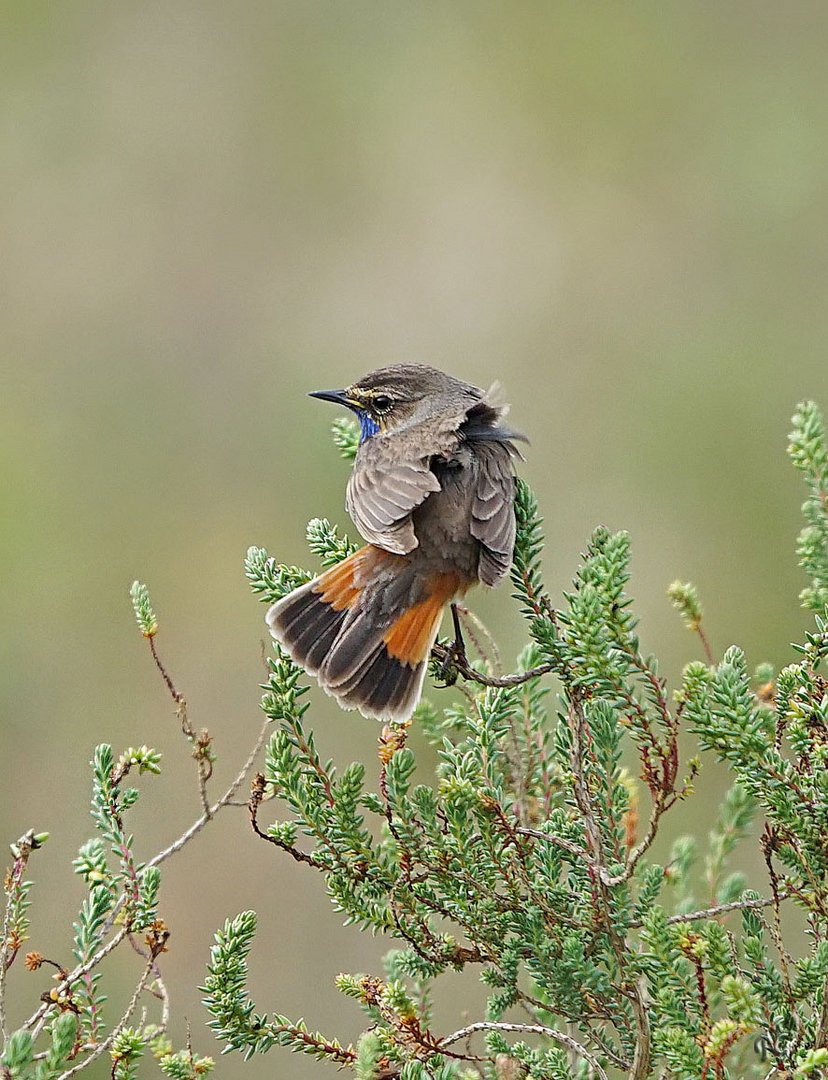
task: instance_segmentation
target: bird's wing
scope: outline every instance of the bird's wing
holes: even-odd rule
[[[429,456],[401,460],[396,457],[395,443],[374,437],[363,444],[347,486],[346,508],[365,540],[391,553],[406,554],[418,546],[410,513],[433,492],[441,490],[439,481],[429,467]]]
[[[482,545],[478,573],[480,579],[485,585],[497,585],[507,574],[512,562],[516,531],[514,507],[515,479],[511,461],[512,451],[506,442],[477,442],[475,447],[478,464],[478,474],[472,505],[471,533]]]

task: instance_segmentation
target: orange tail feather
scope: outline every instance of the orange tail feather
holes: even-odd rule
[[[295,661],[317,677],[321,686],[347,709],[358,708],[364,715],[383,720],[406,720],[419,699],[430,651],[437,634],[445,604],[461,590],[462,582],[453,574],[437,574],[419,584],[413,562],[369,545],[271,606],[265,618],[272,634]],[[422,598],[412,603],[410,598],[419,591]]]

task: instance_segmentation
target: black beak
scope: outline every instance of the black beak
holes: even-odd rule
[[[326,390],[310,392],[309,396],[319,399],[333,402],[340,405],[353,409],[355,404],[348,398],[346,391],[342,390]]]

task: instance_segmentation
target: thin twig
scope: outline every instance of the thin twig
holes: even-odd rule
[[[596,895],[599,899],[609,938],[621,972],[626,968],[630,950],[629,942],[619,934],[614,924],[606,880],[608,876],[601,832],[595,815],[592,796],[587,782],[585,760],[589,730],[584,707],[578,695],[570,689],[569,719],[572,739],[570,754],[573,778],[573,794],[582,818],[585,835],[591,851],[596,875]],[[651,1034],[646,1005],[646,981],[642,978],[628,982],[625,988],[631,999],[636,1028],[636,1043],[633,1061],[629,1074],[629,1080],[646,1080],[649,1074],[651,1055]]]
[[[782,935],[779,880],[773,864],[773,854],[777,840],[776,831],[766,822],[761,840],[761,845],[771,885],[773,918],[768,925],[768,929],[777,951],[779,958],[783,985],[789,1002],[799,1038],[804,1036],[800,1014],[795,1007],[795,999],[790,970],[794,962],[792,956],[785,947]]]
[[[677,914],[669,917],[666,921],[667,925],[689,922],[699,920],[708,920],[733,911],[756,909],[772,906],[774,902],[773,898],[754,898],[754,899],[735,901],[698,910],[683,914]],[[779,900],[788,899],[792,894],[786,891],[780,891]],[[634,922],[629,925],[635,928],[642,926],[641,922]]]
[[[702,647],[709,665],[712,667],[716,667],[716,660],[710,643],[706,633],[700,620],[699,619],[694,627],[702,645]]]
[[[158,988],[162,1003],[162,1010],[160,1024],[160,1032],[165,1035],[169,1027],[170,1013],[170,998],[168,989],[164,980],[160,975],[156,975],[155,982]]]
[[[630,1062],[626,1060],[622,1057],[614,1050],[592,1029],[588,1029],[590,1038],[604,1055],[621,1069],[628,1070],[631,1066]]]
[[[640,842],[632,851],[622,872],[612,877],[604,872],[602,879],[607,886],[612,887],[622,883],[630,878],[642,856],[646,853],[656,837],[660,818],[665,808],[663,801],[652,811],[647,832]]]
[[[135,989],[125,1012],[110,1034],[102,1043],[98,1044],[86,1059],[60,1074],[57,1080],[67,1080],[84,1069],[111,1047],[118,1035],[127,1024],[137,1005],[138,1000],[152,972],[155,960],[151,957],[143,972]]]
[[[573,697],[570,704],[569,715],[572,742],[570,755],[573,778],[573,793],[583,821],[584,832],[592,853],[592,864],[603,882],[604,876],[601,872],[605,867],[602,836],[594,812],[591,795],[585,776],[586,771],[584,760],[587,725],[584,709],[580,701]]]
[[[465,606],[458,603],[456,607],[466,632],[474,645],[480,657],[488,663],[494,672],[498,673],[502,670],[500,653],[495,639],[482,619],[474,612]],[[484,638],[491,652],[490,657],[475,634],[475,630]]]
[[[552,1028],[537,1024],[526,1024],[502,1022],[487,1022],[483,1021],[468,1025],[439,1040],[439,1049],[468,1037],[475,1032],[489,1030],[541,1035],[555,1041],[573,1051],[586,1060],[602,1080],[608,1080],[607,1074],[591,1052],[571,1036]]]
[[[61,995],[78,979],[95,967],[124,940],[128,932],[126,927],[121,927],[115,935],[88,960],[82,964],[77,965],[56,987],[56,994]],[[35,1040],[42,1030],[45,1022],[45,1017],[52,1003],[42,1003],[32,1016],[22,1025],[23,1029],[33,1028],[32,1036]]]
[[[252,768],[256,758],[264,743],[271,724],[270,720],[266,719],[263,724],[253,748],[239,773],[219,800],[209,808],[209,814],[205,813],[198,819],[176,840],[165,849],[149,860],[147,866],[156,866],[178,851],[198,833],[215,815],[218,810],[230,804]]]
[[[515,831],[521,834],[534,837],[556,845],[585,861],[592,870],[599,875],[603,883],[609,887],[617,886],[627,880],[633,872],[637,863],[650,846],[657,830],[657,817],[651,820],[647,835],[633,851],[627,865],[622,873],[613,876],[609,875],[605,868],[600,866],[590,858],[589,853],[584,849],[570,841],[558,836],[527,827],[516,827]]]
[[[205,815],[209,818],[211,811],[207,789],[207,783],[213,774],[212,756],[209,748],[210,738],[205,731],[199,737],[189,719],[186,697],[177,689],[161,659],[156,647],[154,634],[147,637],[154,662],[176,706],[176,712],[182,731],[190,743],[197,764],[199,795]]]
[[[153,967],[153,982],[146,990],[162,1002],[162,1014],[159,1029],[160,1033],[165,1033],[169,1024],[170,1006],[169,992],[163,979],[156,957]],[[127,937],[133,950],[145,960],[150,960],[151,956],[139,944],[131,932]]]
[[[602,1039],[593,1029],[586,1027],[586,1033],[595,1045],[598,1051],[621,1069],[626,1070],[630,1069],[631,1063],[625,1059]],[[536,1024],[541,1024],[541,1012],[549,1012],[549,1007],[542,1002],[518,988],[518,1003]],[[590,1018],[580,1018],[580,1021],[588,1025]]]
[[[314,866],[318,865],[313,857],[281,839],[261,829],[258,823],[258,811],[265,794],[265,776],[261,773],[256,773],[251,788],[251,794],[248,806],[250,823],[255,834],[260,838],[276,846],[290,854],[298,862],[302,862]]]

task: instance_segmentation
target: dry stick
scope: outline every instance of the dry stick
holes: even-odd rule
[[[592,1053],[576,1040],[563,1032],[542,1025],[499,1022],[489,1022],[484,1021],[471,1024],[439,1040],[439,1049],[464,1039],[478,1031],[503,1031],[541,1035],[559,1043],[581,1056],[595,1071],[602,1080],[608,1080],[607,1074]]]
[[[152,972],[154,959],[150,958],[135,989],[125,1012],[106,1040],[99,1044],[95,1048],[85,1060],[60,1074],[57,1080],[67,1080],[84,1069],[111,1047],[118,1035],[127,1024],[136,1007],[139,998]]]
[[[164,981],[156,957],[153,968],[153,984],[148,987],[148,992],[161,1001],[162,1014],[159,1027],[160,1033],[166,1033],[169,1021],[170,1011],[170,1003],[169,992]],[[132,949],[146,961],[151,958],[134,938],[133,933],[128,933],[128,939]]]
[[[496,641],[486,625],[478,615],[463,605],[456,604],[457,611],[466,632],[470,638],[481,658],[487,661],[495,672],[501,672],[501,657]],[[485,640],[487,645],[491,652],[491,656],[488,655],[473,631],[476,630]]]
[[[627,1070],[631,1067],[631,1063],[623,1058],[617,1053],[592,1029],[588,1028],[589,1036],[603,1054],[616,1065],[623,1070]]]
[[[771,898],[757,898],[731,902],[687,913],[670,916],[666,921],[667,925],[700,920],[707,920],[733,911],[755,909],[773,906],[775,900]],[[789,899],[793,894],[787,891],[780,891],[778,895],[779,900]],[[629,923],[631,927],[636,928],[642,925],[641,921]]]
[[[161,976],[157,975],[155,981],[162,999],[162,1010],[160,1026],[160,1030],[162,1034],[166,1034],[169,1026],[170,1014],[170,997],[166,984]]]
[[[650,1074],[650,1026],[646,1006],[646,979],[642,976],[633,984],[632,1005],[638,1034],[633,1062],[629,1075],[630,1080],[645,1080]]]
[[[263,724],[253,748],[239,773],[221,798],[215,803],[175,841],[148,862],[147,866],[157,866],[179,850],[209,822],[219,809],[230,804],[233,798],[247,777],[264,742],[271,723],[267,718]]]
[[[623,1058],[592,1029],[587,1027],[585,1032],[601,1053],[621,1069],[627,1071],[632,1064]],[[519,1004],[535,1023],[541,1023],[540,1012],[549,1012],[548,1006],[522,991],[517,990]],[[567,1017],[568,1022],[572,1022],[573,1018]]]
[[[155,636],[151,635],[147,637],[154,662],[176,706],[176,712],[183,732],[193,748],[193,755],[197,762],[199,794],[205,814],[209,817],[211,812],[206,785],[212,774],[212,764],[210,758],[204,755],[209,753],[207,747],[202,745],[189,719],[186,699],[182,693],[177,690],[158,653],[155,643]]]
[[[597,868],[590,858],[586,850],[574,843],[556,835],[546,833],[530,827],[518,826],[513,830],[519,834],[529,836],[546,841],[560,847],[579,859],[585,862],[597,872]]]

